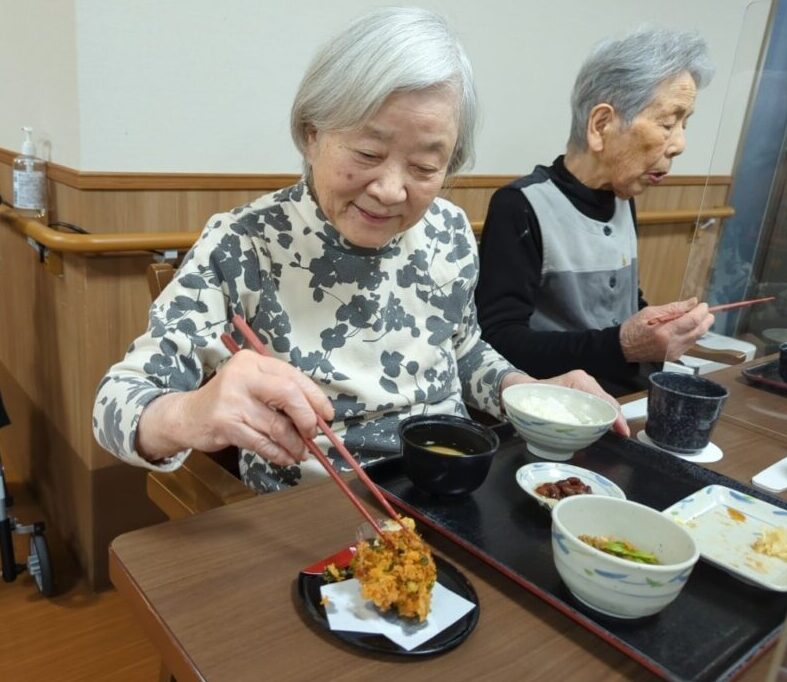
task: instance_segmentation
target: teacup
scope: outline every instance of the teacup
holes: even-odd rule
[[[728,394],[727,389],[719,384],[699,376],[670,372],[657,372],[650,375],[647,412],[646,434],[658,447],[684,454],[697,453],[707,446]]]
[[[779,348],[778,371],[783,381],[787,382],[787,342],[780,344]]]

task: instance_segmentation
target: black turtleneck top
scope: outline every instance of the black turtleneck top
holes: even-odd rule
[[[620,326],[570,331],[535,331],[528,326],[539,296],[543,259],[541,227],[534,210],[521,189],[530,183],[544,180],[544,173],[579,212],[591,219],[603,222],[610,221],[615,210],[615,195],[609,190],[594,190],[584,185],[566,169],[562,155],[548,167],[538,166],[534,172],[496,191],[491,200],[482,235],[480,250],[480,274],[476,294],[479,321],[482,327],[484,339],[516,366],[536,378],[547,378],[575,369],[583,369],[596,378],[607,391],[617,396],[646,388],[646,376],[655,366],[626,362],[619,341]],[[647,305],[639,291],[639,309]],[[636,224],[635,205],[630,200],[632,216]]]

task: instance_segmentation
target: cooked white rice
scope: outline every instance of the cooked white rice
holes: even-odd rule
[[[578,415],[571,411],[559,400],[552,396],[527,395],[519,398],[517,402],[518,408],[534,417],[544,420],[574,425],[587,424],[592,423],[593,420],[586,415]]]

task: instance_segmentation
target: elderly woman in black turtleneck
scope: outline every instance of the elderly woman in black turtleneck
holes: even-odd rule
[[[675,157],[684,150],[686,124],[693,111],[697,90],[707,84],[713,74],[705,43],[697,34],[650,28],[598,46],[582,66],[572,93],[572,125],[567,151],[549,166],[537,166],[532,173],[497,191],[491,201],[481,241],[481,268],[476,300],[484,338],[517,367],[539,378],[579,368],[591,373],[614,396],[643,388],[653,363],[679,358],[715,321],[705,305],[692,299],[648,307],[638,287],[636,219],[634,197],[665,178]],[[654,322],[654,318],[678,316],[670,322]]]

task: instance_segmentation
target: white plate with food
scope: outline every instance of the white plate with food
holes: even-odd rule
[[[594,494],[623,499],[627,499],[623,490],[613,482],[600,474],[581,467],[559,462],[538,462],[521,466],[516,473],[516,481],[521,488],[541,505],[551,510],[560,499],[578,494]]]
[[[666,509],[663,513],[682,525],[693,537],[704,559],[744,581],[760,587],[781,592],[787,592],[787,510],[781,508],[725,486],[710,485],[683,499]]]

